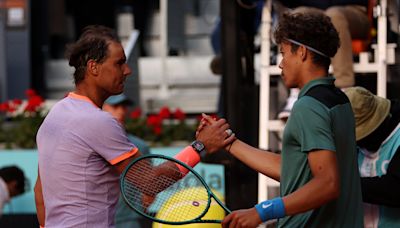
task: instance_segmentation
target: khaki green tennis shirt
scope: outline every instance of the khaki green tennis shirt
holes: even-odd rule
[[[362,199],[356,154],[355,123],[350,103],[345,94],[339,89],[334,86],[334,79],[330,77],[325,77],[310,82],[302,88],[299,97],[292,110],[284,131],[281,166],[281,196],[285,196],[295,191],[310,181],[313,177],[308,161],[308,154],[320,150],[327,150],[334,151],[337,157],[340,179],[340,197],[316,209],[292,216],[287,216],[279,221],[279,227],[363,227],[363,218]]]

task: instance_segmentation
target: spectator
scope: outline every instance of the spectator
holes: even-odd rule
[[[0,216],[1,218],[3,208],[6,203],[12,198],[20,195],[24,193],[26,189],[25,187],[27,182],[23,171],[19,168],[15,166],[8,166],[0,169]]]
[[[337,31],[338,31],[341,45],[336,54],[332,59],[332,64],[334,77],[336,78],[335,85],[340,88],[345,88],[354,86],[355,80],[353,65],[352,39],[367,39],[370,31],[370,22],[367,14],[368,0],[355,0],[345,1],[341,0],[327,1],[299,0],[295,1],[289,0],[280,0],[277,4],[282,3],[283,7],[276,6],[282,11],[287,11],[289,8],[295,12],[303,12],[307,13],[314,12],[320,12],[330,17],[333,24]],[[278,114],[278,118],[285,120],[290,114],[291,109],[298,95],[298,90],[291,88],[289,96],[283,111]]]
[[[364,222],[366,227],[400,227],[400,222],[399,218],[400,210],[400,198],[399,194],[400,190],[400,100],[391,100],[380,97],[361,87],[352,87],[344,91],[351,102],[356,122],[356,136],[357,144],[360,148],[358,155],[359,167],[360,169],[363,200],[366,204],[364,206]]]

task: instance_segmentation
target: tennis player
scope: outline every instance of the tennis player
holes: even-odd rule
[[[106,27],[100,26],[89,26],[83,32],[78,41],[68,47],[69,65],[75,68],[74,77],[75,91],[54,105],[38,131],[37,138],[39,161],[39,174],[35,189],[35,196],[38,212],[38,217],[40,225],[48,227],[114,227],[114,217],[117,203],[120,192],[119,185],[119,175],[131,161],[141,155],[136,146],[129,141],[122,125],[108,113],[101,109],[104,102],[109,96],[122,93],[127,76],[131,74],[131,70],[127,64],[123,48],[114,31]],[[194,166],[199,159],[198,153],[202,153],[206,149],[211,152],[220,148],[233,141],[234,136],[228,137],[225,131],[229,126],[224,119],[205,130],[204,134],[197,135],[197,141],[176,156],[180,158],[187,157],[198,159],[190,164]]]
[[[283,133],[282,152],[278,154],[254,148],[239,140],[234,141],[232,145],[227,147],[231,154],[252,168],[280,182],[281,196],[273,199],[262,202],[249,209],[237,210],[227,216],[222,223],[223,227],[254,227],[263,222],[274,219],[279,219],[278,227],[363,227],[363,216],[361,190],[356,156],[355,123],[350,103],[345,94],[339,89],[334,86],[334,78],[328,76],[328,71],[330,60],[335,54],[339,46],[339,37],[329,18],[322,14],[300,14],[286,13],[280,21],[274,34],[275,40],[279,45],[283,58],[279,66],[282,70],[281,76],[283,81],[288,88],[301,88],[299,97],[294,106]],[[212,119],[206,116],[207,122],[212,123]]]

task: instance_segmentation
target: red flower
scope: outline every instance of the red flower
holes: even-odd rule
[[[150,126],[161,126],[162,120],[160,117],[161,116],[155,115],[150,115],[147,120],[147,125]]]
[[[27,89],[25,92],[26,96],[29,98],[30,98],[37,95],[36,91],[32,89]]]
[[[150,115],[147,119],[147,125],[151,127],[155,135],[160,135],[162,131],[162,126],[161,128],[162,122],[162,118],[158,115]]]
[[[37,111],[38,107],[43,103],[43,99],[39,96],[37,95],[33,95],[33,96],[29,98],[27,105],[25,108],[25,111],[32,112],[33,112]]]
[[[0,112],[7,112],[9,109],[9,103],[7,102],[3,102],[5,103],[1,103],[0,106]]]
[[[24,110],[24,111],[29,112],[35,112],[36,111],[36,107],[31,105],[28,103]]]
[[[161,108],[159,114],[159,115],[161,119],[166,119],[170,117],[171,115],[171,113],[168,107],[165,106]]]
[[[12,103],[13,101],[13,104],[17,105],[17,106],[22,104],[22,100],[20,99],[13,99]]]
[[[132,119],[136,119],[140,118],[140,117],[142,113],[142,111],[140,107],[135,108],[130,114],[130,116]]]
[[[179,120],[182,121],[186,118],[186,115],[181,109],[177,108],[174,113],[173,116],[174,114],[174,118]]]
[[[16,111],[16,108],[11,106],[8,106],[8,110],[7,111],[8,113],[12,113]]]

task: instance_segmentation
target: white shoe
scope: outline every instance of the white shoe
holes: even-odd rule
[[[294,104],[297,100],[298,99],[299,89],[295,88],[297,89],[290,89],[289,97],[287,98],[285,107],[283,109],[278,115],[278,119],[283,120],[281,121],[286,121],[289,117]]]

